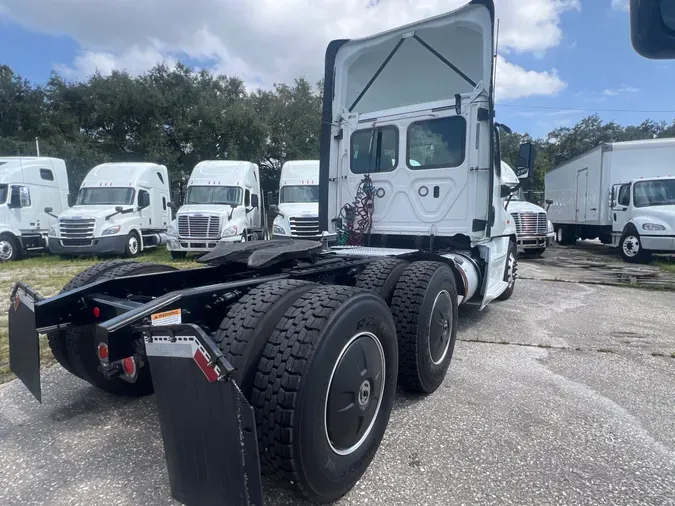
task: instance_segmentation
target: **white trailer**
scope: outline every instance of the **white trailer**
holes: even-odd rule
[[[165,244],[167,239],[166,232],[171,220],[169,180],[167,167],[151,163],[105,163],[92,168],[82,183],[74,206],[58,216],[58,222],[52,225],[49,232],[49,247],[52,252],[64,255],[94,255],[117,254],[134,257],[144,250]],[[51,213],[53,209],[44,209]]]
[[[320,237],[319,224],[319,160],[306,160],[304,161],[289,161],[282,165],[279,189],[279,205],[271,209],[277,213],[273,226],[273,236],[278,237],[288,237],[309,239]]]
[[[169,230],[168,248],[173,258],[183,258],[189,253],[203,253],[213,250],[219,242],[244,242],[269,238],[260,183],[259,169],[256,164],[245,161],[229,161],[215,160],[201,162],[196,165],[189,180],[184,205],[176,212],[176,217]]]
[[[61,159],[42,157],[1,157],[0,162],[0,262],[14,260],[29,250],[39,250],[47,248],[47,237],[50,226],[56,222],[55,218],[44,211],[45,205],[50,207],[58,213],[68,208],[69,186],[65,162]]]
[[[603,144],[588,152],[571,160],[549,172],[545,178],[546,199],[554,201],[549,209],[549,217],[553,223],[559,244],[573,245],[578,238],[585,239],[599,238],[603,243],[618,248],[625,261],[639,262],[648,260],[652,252],[675,252],[675,139],[668,138]]]

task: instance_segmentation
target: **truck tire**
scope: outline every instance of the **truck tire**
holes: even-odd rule
[[[120,378],[107,379],[99,369],[100,362],[97,355],[95,336],[92,327],[78,327],[80,328],[67,329],[65,335],[65,345],[67,353],[67,358],[75,375],[96,387],[109,393],[122,396],[137,397],[148,395],[154,391],[150,374],[150,369],[147,365],[138,369],[136,382],[131,383]],[[170,266],[151,263],[125,262],[123,264],[102,274],[97,280],[113,279],[119,277],[172,271],[177,269]]]
[[[313,283],[299,280],[280,280],[262,284],[252,290],[231,307],[217,330],[213,335],[213,339],[219,346],[226,359],[234,366],[235,370],[232,377],[236,381],[245,397],[250,401],[258,365],[269,336],[291,305],[302,295],[318,285]]]
[[[497,297],[497,300],[504,301],[510,299],[514,292],[517,275],[517,248],[516,243],[510,242],[506,265],[505,268],[504,280],[508,283],[507,289]]]
[[[71,279],[62,289],[59,293],[63,293],[75,289],[82,287],[95,281],[106,272],[125,264],[131,263],[124,260],[114,260],[96,264],[84,270]],[[59,331],[52,331],[47,333],[48,343],[52,353],[57,362],[65,369],[74,375],[75,373],[68,360],[65,340],[66,330]]]
[[[141,241],[138,235],[135,231],[131,231],[127,237],[126,241],[125,252],[125,256],[128,258],[135,258],[140,254],[141,250]]]
[[[404,270],[396,287],[391,304],[391,310],[395,320],[398,339],[399,359],[398,382],[405,391],[427,394],[433,393],[442,383],[452,358],[456,337],[458,313],[458,304],[455,278],[450,266],[439,262],[422,261],[412,263]]]
[[[186,258],[187,254],[186,252],[174,251],[172,251],[170,252],[172,259],[177,260],[182,260]]]
[[[372,290],[382,297],[388,305],[391,303],[396,286],[403,272],[409,264],[407,261],[393,258],[387,258],[373,261],[367,265],[363,272],[359,275],[356,286],[362,288]]]
[[[0,234],[0,263],[8,261],[13,261],[18,259],[21,255],[21,250],[19,241],[12,235],[8,233]]]
[[[560,245],[564,245],[571,246],[575,245],[577,240],[575,227],[568,225],[560,225],[557,231],[557,241]]]
[[[619,247],[619,251],[621,256],[624,261],[632,263],[648,263],[651,259],[651,253],[643,249],[640,235],[634,227],[631,226],[626,228],[626,229],[622,235]]]
[[[268,341],[258,368],[253,395],[262,465],[265,474],[291,485],[303,497],[315,502],[332,502],[346,494],[363,475],[376,453],[388,424],[395,393],[398,362],[395,326],[391,313],[381,297],[369,291],[347,286],[322,286],[313,289],[296,300],[276,326]]]
[[[530,249],[525,249],[524,252],[525,256],[534,258],[542,256],[546,249],[547,248],[534,248]]]

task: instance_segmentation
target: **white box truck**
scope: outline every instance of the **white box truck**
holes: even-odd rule
[[[44,157],[1,157],[0,162],[0,262],[15,260],[27,251],[45,249],[47,245],[47,237],[50,226],[56,222],[55,217],[45,212],[44,207],[48,206],[58,213],[68,208],[69,186],[65,162],[60,159]]]
[[[144,250],[165,244],[167,239],[166,233],[171,219],[169,181],[168,172],[165,166],[152,163],[105,163],[92,168],[81,184],[75,205],[58,216],[58,222],[52,225],[49,232],[49,249],[54,253],[65,255],[95,255],[116,254],[134,257]]]
[[[309,160],[303,161],[289,161],[282,165],[279,189],[279,203],[277,207],[272,206],[272,210],[277,213],[273,226],[273,237],[287,237],[309,239],[320,237],[318,212],[319,192],[319,161]]]
[[[178,210],[169,230],[168,248],[173,258],[183,258],[189,253],[203,253],[213,250],[219,242],[244,242],[269,238],[260,185],[259,167],[255,164],[245,161],[232,161],[215,160],[199,162],[194,168],[189,180],[184,205]]]
[[[549,217],[553,223],[559,244],[572,245],[579,239],[591,239],[598,238],[604,243],[618,248],[623,259],[630,262],[647,262],[653,252],[675,252],[675,138],[610,143],[603,144],[588,152],[571,160],[549,172],[545,177],[546,199],[554,201],[549,209]]]

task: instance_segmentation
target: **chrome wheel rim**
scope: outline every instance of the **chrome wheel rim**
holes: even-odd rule
[[[139,250],[139,245],[138,240],[135,236],[131,236],[128,241],[128,244],[129,252],[133,255],[137,254]]]
[[[508,288],[512,287],[515,282],[515,262],[516,262],[514,253],[510,253],[508,257],[507,264],[507,278]]]
[[[13,255],[13,246],[10,241],[4,240],[0,240],[0,261],[7,261],[11,259]]]
[[[360,332],[352,337],[343,347],[333,368],[328,384],[324,409],[324,424],[325,436],[332,451],[341,456],[350,455],[361,447],[372,432],[378,417],[385,388],[386,366],[384,351],[379,338],[371,332]]]

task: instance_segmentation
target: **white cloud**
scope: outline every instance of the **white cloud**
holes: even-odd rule
[[[602,95],[609,97],[615,97],[619,95],[625,94],[636,93],[640,91],[639,89],[631,86],[622,85],[621,87],[612,89],[613,88],[608,88],[603,90]]]
[[[138,74],[159,62],[188,58],[218,71],[267,86],[303,75],[316,82],[322,75],[325,48],[331,39],[359,37],[454,9],[465,4],[467,0],[324,0],[312,2],[305,0],[123,0],[0,0],[0,13],[4,7],[5,16],[29,28],[52,34],[66,34],[81,44],[82,51],[70,64],[57,67],[73,77],[85,77],[97,68],[103,73],[122,68]],[[581,9],[579,0],[498,0],[496,13],[500,19],[500,51],[505,54],[529,52],[540,56],[563,41],[560,20],[564,12]],[[555,72],[531,73],[505,62],[504,76],[500,84],[502,98],[527,96],[523,90],[542,95],[548,90],[559,90],[564,84]],[[522,81],[519,76],[534,79],[535,85]],[[511,89],[511,83],[516,83],[522,89]]]
[[[629,0],[611,0],[611,8],[614,10],[618,11],[629,12]]]
[[[559,76],[555,69],[549,72],[538,72],[525,70],[524,68],[508,62],[502,56],[498,56],[496,86],[496,94],[497,100],[504,100],[515,99],[537,95],[554,95],[566,88],[566,84]]]

